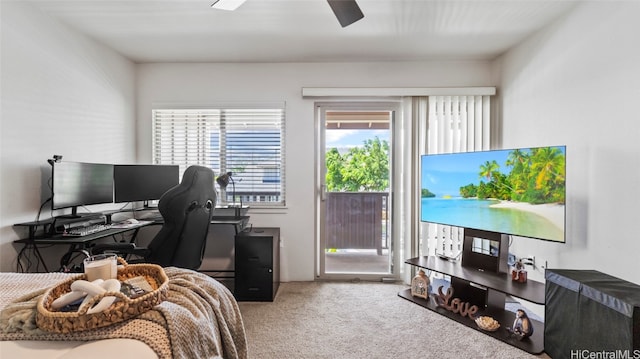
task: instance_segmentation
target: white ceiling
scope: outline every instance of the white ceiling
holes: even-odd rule
[[[135,62],[280,62],[411,61],[448,59],[493,59],[534,32],[547,25],[572,8],[579,0],[358,0],[359,5],[365,15],[363,19],[345,28],[340,26],[326,0],[249,0],[234,12],[211,9],[211,0],[25,0],[75,29],[105,44]]]

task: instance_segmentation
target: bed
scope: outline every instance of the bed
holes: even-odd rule
[[[97,358],[134,357],[138,359],[155,358],[241,358],[247,358],[247,345],[243,322],[237,303],[228,289],[215,280],[201,273],[168,266],[165,271],[169,280],[169,294],[167,299],[152,309],[132,319],[102,328],[64,334],[48,332],[39,329],[35,323],[36,303],[47,289],[78,274],[52,273],[0,273],[0,358]]]

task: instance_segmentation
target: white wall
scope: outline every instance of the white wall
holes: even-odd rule
[[[151,110],[154,103],[207,103],[231,101],[287,101],[287,121],[288,207],[283,211],[251,213],[254,226],[280,226],[285,244],[282,255],[282,280],[313,280],[314,214],[314,136],[313,99],[301,99],[301,87],[426,87],[498,85],[500,95],[494,109],[502,120],[500,140],[502,147],[566,144],[568,161],[567,244],[559,244],[516,237],[512,250],[522,256],[531,254],[557,268],[596,269],[640,284],[640,272],[632,270],[640,245],[635,235],[636,208],[640,195],[634,188],[640,181],[640,122],[635,107],[640,94],[640,49],[634,36],[640,32],[640,2],[587,2],[549,28],[532,37],[490,65],[486,62],[242,64],[134,64],[107,48],[65,27],[22,2],[0,2],[1,6],[0,211],[0,271],[14,270],[17,247],[10,242],[25,234],[12,228],[13,223],[33,220],[42,200],[48,196],[40,188],[48,170],[45,160],[55,154],[62,154],[66,160],[105,162],[150,161]],[[542,277],[540,269],[534,276]]]
[[[550,268],[593,269],[640,284],[640,272],[636,268],[640,243],[635,227],[640,223],[638,208],[640,201],[640,116],[637,105],[640,98],[640,47],[636,36],[640,33],[640,2],[586,2],[555,24],[529,39],[496,61],[494,68],[501,95],[502,144],[505,148],[545,145],[567,145],[567,244],[558,244],[521,238],[514,238],[512,249],[520,256],[537,255],[539,264],[546,259]],[[535,275],[540,278],[543,274],[540,269]]]
[[[421,63],[326,63],[234,64],[143,64],[137,66],[138,84],[138,156],[140,160],[151,160],[151,113],[154,103],[199,104],[245,101],[253,102],[276,101],[286,101],[286,158],[287,164],[286,183],[287,209],[278,211],[250,210],[251,220],[254,226],[269,226],[280,227],[284,245],[281,255],[281,279],[285,281],[314,280],[314,143],[315,139],[313,99],[302,99],[301,94],[302,87],[436,87],[459,86],[490,86],[490,62],[426,62]]]
[[[35,220],[40,203],[50,195],[45,184],[51,167],[45,161],[54,154],[64,155],[63,160],[95,162],[135,162],[135,67],[133,63],[111,50],[71,30],[23,2],[1,1],[1,51],[0,204],[0,271],[15,270],[16,251],[20,247],[11,243],[27,232],[13,227],[15,223]],[[47,206],[41,217],[46,219],[50,214]],[[48,264],[57,270],[57,259]]]

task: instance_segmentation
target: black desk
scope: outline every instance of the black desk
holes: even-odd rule
[[[198,271],[206,274],[220,281],[231,290],[234,290],[230,280],[235,279],[235,270],[234,266],[228,266],[223,269],[217,269],[208,267],[208,265],[204,260]],[[234,229],[234,238],[240,233],[242,233],[250,217],[248,216],[227,216],[224,215],[220,216],[213,216],[211,220],[211,225],[231,225]]]
[[[87,249],[93,241],[123,233],[133,231],[131,241],[134,241],[140,228],[155,224],[154,222],[143,222],[145,223],[131,225],[121,228],[112,228],[99,232],[80,237],[66,236],[59,234],[47,236],[35,236],[35,231],[31,226],[29,229],[29,237],[14,241],[14,243],[19,243],[25,246],[32,246],[38,261],[42,264],[47,273],[49,270],[43,258],[38,246],[49,245],[65,245],[69,246],[67,253],[73,252],[82,249]],[[16,224],[16,226],[30,226],[41,225],[43,222],[30,222],[26,223]]]
[[[211,220],[212,225],[234,225],[235,235],[242,231],[244,227],[248,221],[250,217],[248,216],[213,216]]]
[[[26,246],[33,246],[37,261],[43,265],[45,272],[49,271],[38,247],[44,245],[65,245],[69,246],[67,253],[89,248],[91,243],[99,239],[105,238],[126,232],[133,231],[130,242],[134,242],[140,228],[153,225],[162,225],[163,220],[150,221],[140,220],[140,223],[121,227],[115,224],[112,228],[103,231],[79,237],[74,237],[64,236],[61,234],[36,236],[37,227],[43,226],[46,233],[48,227],[54,223],[53,218],[41,221],[20,223],[13,225],[19,227],[28,227],[29,234],[28,238],[20,239],[13,242]],[[236,235],[244,228],[250,217],[248,216],[212,216],[211,225],[233,225]]]

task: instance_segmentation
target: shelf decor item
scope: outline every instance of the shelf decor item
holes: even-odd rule
[[[463,302],[460,298],[453,298],[453,294],[454,290],[450,287],[447,288],[446,295],[443,291],[443,286],[438,287],[438,293],[435,298],[437,305],[446,309],[454,313],[459,314],[463,317],[468,317],[473,320],[475,320],[475,315],[479,309],[477,305],[473,305],[467,302]]]
[[[527,272],[524,268],[524,264],[522,263],[522,259],[521,259],[516,262],[514,267],[511,272],[512,280],[521,283],[525,283],[527,280]]]
[[[475,321],[479,328],[483,330],[492,332],[496,331],[500,327],[500,323],[493,318],[488,316],[481,316],[477,318],[476,317]]]
[[[526,283],[527,281],[527,271],[525,270],[517,270],[513,269],[511,274],[512,276],[512,280],[521,283]]]
[[[411,295],[417,297],[428,299],[428,288],[430,283],[430,279],[421,268],[412,280],[411,285]]]
[[[534,330],[533,326],[524,309],[517,309],[515,319],[512,328],[507,328],[512,334],[517,335],[519,339],[523,339],[528,337],[532,335]]]

